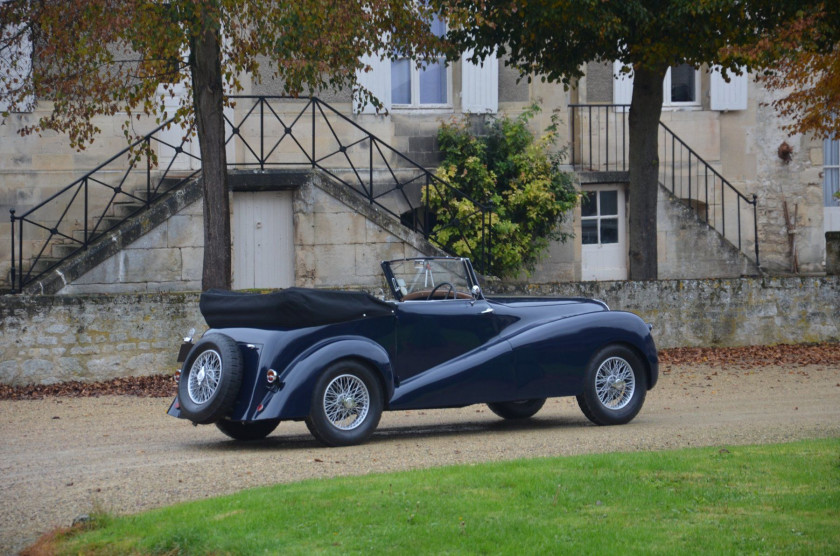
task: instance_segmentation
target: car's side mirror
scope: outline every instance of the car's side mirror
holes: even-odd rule
[[[481,288],[477,285],[473,285],[471,291],[473,297],[477,299],[481,294]]]

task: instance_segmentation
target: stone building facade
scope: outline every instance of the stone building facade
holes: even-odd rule
[[[795,259],[800,273],[824,273],[826,232],[840,228],[831,191],[839,171],[837,143],[783,134],[780,121],[767,105],[771,95],[748,78],[738,82],[742,105],[721,107],[715,97],[715,77],[703,68],[691,74],[675,67],[670,90],[675,96],[663,109],[662,122],[746,197],[757,196],[757,229],[762,271],[779,274],[791,273]],[[380,259],[436,252],[424,239],[323,176],[297,170],[273,182],[271,177],[232,179],[235,288],[302,286],[331,287],[354,285],[375,289]],[[534,102],[543,109],[534,123],[535,132],[545,128],[555,113],[562,123],[559,147],[575,146],[577,139],[572,130],[576,107],[624,104],[624,87],[611,64],[589,64],[584,78],[571,90],[538,81],[518,80],[518,74],[497,61],[481,67],[459,62],[442,69],[436,79],[435,102],[426,104],[389,81],[399,70],[375,63],[369,87],[387,97],[387,116],[356,110],[349,95],[333,95],[325,98],[336,111],[425,168],[437,163],[436,132],[440,122],[469,113],[478,122],[494,113],[517,114]],[[195,290],[199,288],[202,242],[200,203],[192,202],[123,245],[122,250],[67,279],[57,291],[68,293]],[[102,136],[90,148],[76,153],[59,134],[19,137],[15,129],[49,111],[49,103],[41,102],[29,113],[11,115],[0,129],[0,214],[14,208],[18,216],[54,195],[88,171],[102,164],[125,145],[120,119],[101,118]],[[538,282],[625,279],[627,243],[620,244],[629,202],[625,173],[616,170],[601,174],[583,170],[578,173],[578,185],[600,201],[577,209],[567,225],[575,237],[565,244],[553,244],[529,279]],[[684,203],[685,194],[660,189],[658,242],[660,279],[730,278],[759,273],[753,254],[752,206],[726,207],[730,229],[739,218],[747,222],[740,247],[710,228],[694,201]],[[259,125],[250,120],[229,148],[229,159],[247,165],[252,145],[259,144]],[[127,171],[124,156],[105,165],[101,173],[122,181],[122,189],[143,184],[149,174],[144,166]],[[44,229],[30,228],[16,238],[15,251],[34,252],[63,208],[46,208]],[[5,217],[0,222],[0,289],[9,288],[12,246],[10,221]],[[615,222],[617,246],[587,242],[589,226]],[[89,186],[86,201],[91,209],[108,206],[111,190]],[[291,122],[299,109],[293,101],[272,101],[278,113]],[[311,145],[320,152],[331,150],[329,133],[321,124]],[[276,159],[303,160],[288,141],[272,154]],[[249,88],[245,94],[275,95],[278,87],[269,81]],[[608,272],[592,265],[609,249],[614,260]],[[64,218],[85,227],[77,201]],[[197,161],[181,157],[179,169],[184,176],[197,169]],[[243,101],[229,113],[232,121],[242,121],[248,108]],[[160,142],[156,147],[162,164],[177,154]],[[275,141],[283,136],[282,123],[263,134]],[[407,78],[415,89],[424,87],[421,76],[412,74]],[[252,269],[253,261],[275,261],[275,267]],[[169,130],[170,144],[178,143],[183,131]],[[152,122],[138,122],[134,131],[152,130]],[[342,124],[337,132],[353,134],[353,128]],[[253,277],[261,271],[272,276],[266,281]],[[351,172],[333,160],[336,171]],[[687,94],[674,83],[692,86]]]

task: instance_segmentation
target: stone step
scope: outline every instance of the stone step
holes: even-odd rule
[[[61,262],[63,259],[59,258],[43,256],[23,272],[25,276],[28,272],[34,275],[46,271],[54,265]]]
[[[51,256],[58,259],[63,259],[72,255],[82,248],[82,244],[66,241],[63,243],[56,243],[51,246]]]
[[[105,216],[101,221],[95,231],[96,236],[97,235],[104,233],[108,231],[113,227],[125,221],[125,217]],[[84,229],[77,229],[72,232],[71,237],[78,242],[84,242],[86,239]],[[88,229],[88,234],[94,233],[93,227],[97,222],[90,222]]]
[[[133,215],[146,207],[145,203],[132,199],[125,201],[119,201],[114,203],[112,209],[113,216],[121,218],[126,218]]]

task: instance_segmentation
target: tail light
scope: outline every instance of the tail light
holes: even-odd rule
[[[269,369],[266,374],[266,379],[269,384],[273,384],[277,379],[278,378],[278,374],[275,370],[271,369]]]

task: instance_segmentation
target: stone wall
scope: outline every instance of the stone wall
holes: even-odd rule
[[[781,128],[786,122],[767,106],[778,97],[751,80],[749,92],[749,106],[746,111],[722,113],[720,117],[721,154],[722,172],[736,187],[748,196],[758,195],[758,221],[762,268],[771,273],[786,273],[792,270],[793,256],[790,243],[790,233],[794,232],[796,239],[796,255],[801,273],[822,273],[825,252],[822,192],[823,149],[822,140],[802,135],[791,135]],[[796,213],[795,230],[788,228],[783,211],[786,202],[791,221]],[[784,143],[793,150],[788,160],[780,157],[780,149]]]
[[[497,294],[514,295],[583,297],[602,299],[613,309],[634,312],[653,324],[657,347],[766,345],[780,343],[840,342],[840,277],[766,277],[735,279],[592,282],[541,284],[492,284],[487,290]]]
[[[295,193],[294,202],[295,254],[295,284],[304,287],[343,288],[350,284],[377,293],[384,285],[380,268],[380,261],[429,255],[446,255],[419,235],[411,231],[394,218],[349,189],[334,182],[324,175],[313,173]]]
[[[9,296],[0,297],[0,383],[18,385],[76,380],[91,381],[131,375],[137,376],[172,372],[177,366],[175,358],[181,339],[192,326],[201,333],[205,328],[198,306],[198,294],[146,294],[131,295]],[[654,325],[655,338],[660,348],[680,346],[729,346],[783,343],[840,341],[840,314],[837,303],[840,277],[812,278],[780,278],[716,280],[682,280],[651,282],[598,282],[542,284],[508,284],[496,282],[487,286],[487,292],[503,295],[519,294],[557,296],[582,296],[602,299],[615,309],[635,312]]]
[[[128,245],[90,271],[65,286],[57,293],[64,295],[86,293],[119,293],[173,291],[195,291],[201,288],[203,256],[203,216],[202,201],[197,201],[190,204],[158,225],[139,239]]]
[[[73,380],[92,381],[127,376],[139,376],[173,372],[178,367],[175,358],[181,341],[192,326],[203,330],[203,320],[198,310],[198,294],[146,294],[142,295],[18,296],[3,296],[0,302],[0,382],[13,385],[46,384]]]
[[[730,242],[702,221],[698,213],[660,186],[657,205],[657,233],[658,277],[663,280],[678,279],[737,278],[744,276],[756,276],[760,274],[758,268]]]

